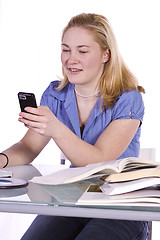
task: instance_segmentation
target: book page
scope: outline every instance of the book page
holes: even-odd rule
[[[140,160],[136,158],[128,158],[126,159],[122,159],[110,161],[103,162],[91,164],[89,164],[83,167],[67,168],[46,176],[36,177],[34,177],[31,181],[36,183],[43,184],[54,185],[61,184],[65,184],[74,182],[86,179],[92,175],[96,173],[102,173],[108,175],[112,174],[113,173],[118,173],[122,171],[119,168],[120,165],[123,166],[127,163],[129,163],[132,165],[136,162],[140,163]],[[147,162],[145,161],[143,160],[143,162]]]
[[[65,184],[74,182],[79,181],[91,176],[91,175],[99,172],[100,173],[108,174],[108,175],[115,172],[118,172],[117,167],[117,162],[116,160],[114,161],[107,162],[103,162],[92,164],[90,164],[84,167],[69,168],[61,170],[45,176],[35,177],[30,181],[32,182],[41,184],[54,185],[61,184]]]
[[[140,168],[151,167],[155,167],[160,166],[160,162],[152,161],[138,158],[134,157],[127,157],[129,158],[120,159],[118,164],[119,164],[119,166],[120,172],[124,171],[128,171],[133,169],[137,170],[136,169]]]

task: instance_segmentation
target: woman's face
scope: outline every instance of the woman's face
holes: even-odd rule
[[[93,35],[91,31],[86,29],[82,27],[73,27],[71,28],[70,28],[66,31],[62,40],[62,48],[61,59],[65,74],[67,75],[69,82],[70,82],[76,85],[87,85],[91,86],[91,85],[96,87],[99,80],[102,74],[104,66],[104,62],[108,61],[108,56],[107,52],[103,53],[99,45],[95,40]]]

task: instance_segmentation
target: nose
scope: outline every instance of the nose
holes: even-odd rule
[[[73,64],[78,62],[78,57],[76,52],[70,52],[69,56],[68,57],[68,62],[69,64]]]

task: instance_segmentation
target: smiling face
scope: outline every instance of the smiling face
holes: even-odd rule
[[[69,82],[70,82],[76,85],[90,86],[92,89],[97,87],[97,84],[102,74],[104,66],[104,62],[108,61],[108,57],[107,53],[103,53],[99,45],[95,40],[92,32],[82,27],[72,27],[66,31],[62,40],[62,48],[61,59],[65,74],[67,75]]]

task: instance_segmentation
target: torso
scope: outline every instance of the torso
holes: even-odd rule
[[[79,119],[80,128],[81,126],[85,126],[94,107],[98,99],[98,97],[91,97],[90,99],[88,98],[82,98],[78,96],[76,96],[77,104]]]
[[[144,112],[144,106],[142,97],[140,93],[134,90],[133,91],[125,92],[119,96],[113,108],[106,108],[108,109],[101,108],[100,98],[93,101],[89,101],[87,100],[81,101],[75,96],[74,85],[70,84],[66,85],[63,90],[59,91],[54,90],[57,86],[58,82],[52,82],[43,94],[41,101],[41,105],[48,106],[58,119],[63,123],[74,133],[80,138],[86,142],[90,144],[94,145],[99,137],[112,121],[119,119],[130,119],[128,118],[139,119],[142,123]],[[126,150],[119,158],[125,158],[129,156],[138,157],[139,155],[140,142],[139,141],[141,130],[141,125],[135,135],[129,146]],[[81,136],[80,128],[84,123],[85,127],[82,135]]]

